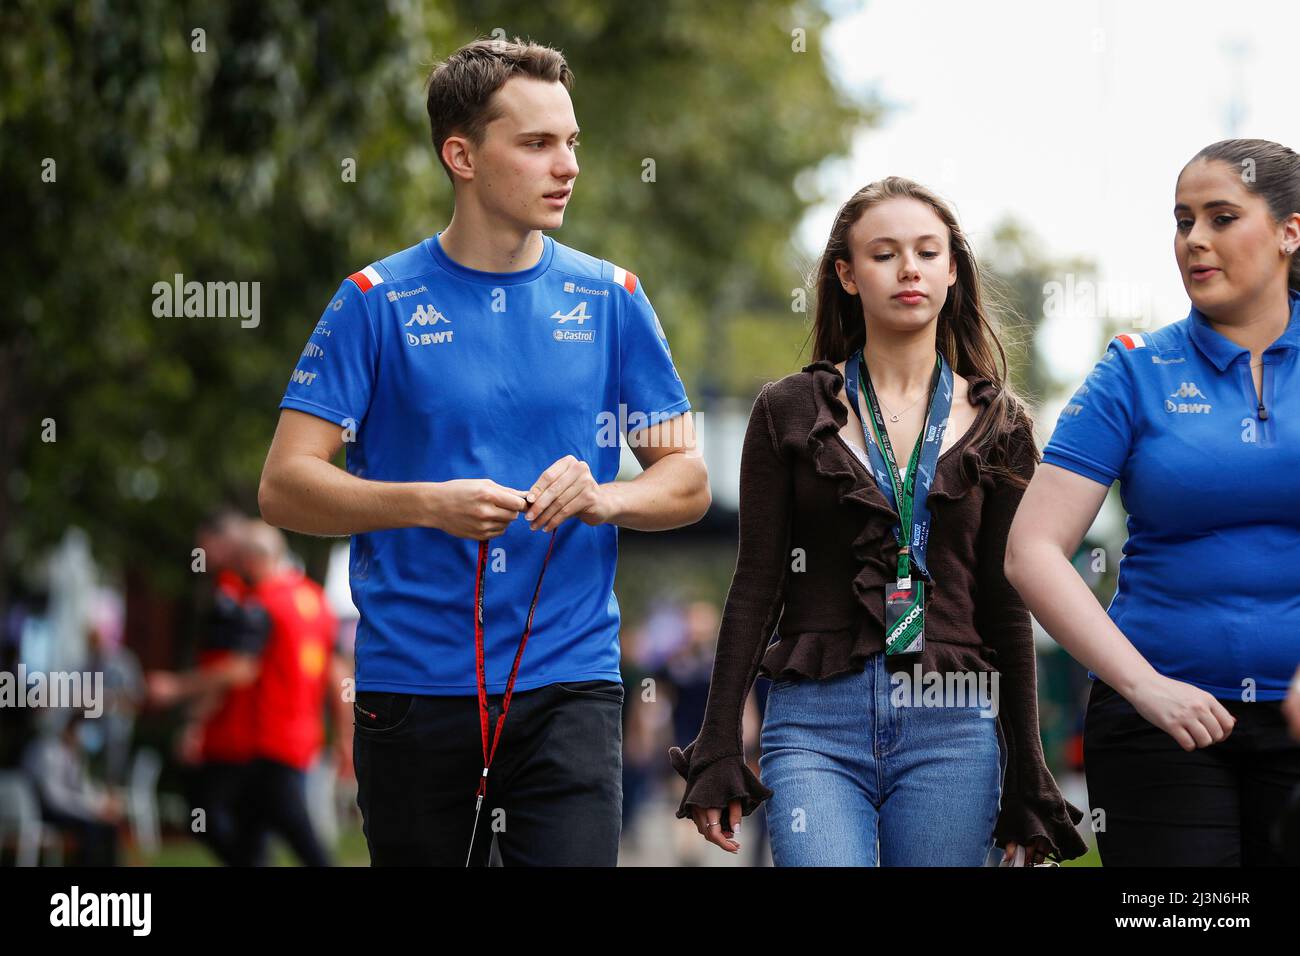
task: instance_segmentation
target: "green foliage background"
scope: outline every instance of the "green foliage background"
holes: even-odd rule
[[[874,104],[852,101],[829,77],[818,38],[827,18],[817,5],[787,0],[616,2],[373,4],[276,0],[209,5],[148,0],[133,3],[11,0],[0,12],[0,153],[6,306],[0,313],[0,526],[10,575],[75,523],[89,531],[99,561],[142,570],[155,587],[176,592],[188,579],[192,526],[201,514],[223,500],[254,510],[256,485],[287,377],[322,308],[344,275],[442,228],[451,212],[451,190],[429,144],[422,85],[432,63],[466,41],[499,30],[561,48],[575,72],[574,102],[583,133],[582,171],[561,241],[623,265],[643,278],[671,341],[680,372],[697,406],[724,392],[742,393],[796,368],[806,317],[790,311],[790,290],[802,280],[790,250],[793,229],[816,196],[794,186],[798,175],[847,150],[852,131],[876,119]],[[155,318],[152,286],[179,273],[188,281],[260,282],[261,324],[243,329],[238,318]],[[791,49],[796,27],[806,31],[806,53]],[[356,160],[356,182],[343,181],[342,163]],[[654,159],[655,182],[642,181],[645,159]]]

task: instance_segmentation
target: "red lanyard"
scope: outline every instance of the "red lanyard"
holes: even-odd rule
[[[469,867],[481,806],[486,793],[489,768],[500,740],[524,649],[531,631],[533,619],[540,592],[541,583],[555,543],[558,527],[551,532],[551,540],[539,573],[523,632],[507,682],[498,719],[489,746],[489,727],[490,719],[487,702],[483,614],[484,574],[487,562],[488,542],[480,540],[476,573],[475,598],[475,646],[477,670],[477,686],[484,766],[477,790],[476,811],[466,866]]]

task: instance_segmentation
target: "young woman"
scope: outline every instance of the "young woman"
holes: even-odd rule
[[[1085,721],[1084,754],[1089,794],[1104,865],[1251,865],[1281,863],[1274,830],[1290,791],[1300,784],[1300,745],[1288,737],[1281,703],[1300,657],[1300,300],[1300,157],[1288,148],[1262,140],[1229,140],[1210,145],[1185,165],[1176,182],[1174,252],[1192,307],[1187,318],[1149,333],[1118,335],[1062,414],[1013,525],[1006,560],[1007,575],[1049,633],[1094,675]],[[1116,478],[1130,519],[1116,593],[1105,613],[1068,562]]]
[[[783,865],[983,865],[995,842],[1010,856],[1022,845],[1029,861],[1081,855],[1087,848],[1074,827],[1083,814],[1064,800],[1044,762],[1037,721],[1034,652],[1029,615],[1001,573],[1006,531],[1037,458],[1029,418],[1005,386],[1005,355],[984,312],[977,266],[953,214],[934,194],[909,180],[891,177],[859,190],[840,210],[818,270],[814,363],[761,389],[753,408],[742,452],[739,551],[721,626],[704,724],[693,743],[669,754],[687,784],[677,817],[691,816],[703,837],[734,854],[742,817],[766,799],[774,861]],[[761,782],[744,762],[741,720],[746,697],[758,673],[773,679],[761,734]]]

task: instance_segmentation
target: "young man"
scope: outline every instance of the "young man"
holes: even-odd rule
[[[478,40],[456,52],[429,75],[428,105],[434,146],[455,190],[455,211],[447,229],[350,276],[324,311],[288,387],[258,493],[262,513],[270,524],[317,535],[352,534],[351,585],[358,610],[354,759],[371,864],[485,865],[494,834],[505,865],[615,865],[621,821],[621,705],[617,602],[613,593],[618,525],[650,532],[698,521],[711,503],[704,463],[695,448],[690,406],[660,324],[637,276],[543,236],[560,226],[578,171],[570,70],[559,52],[533,44]],[[644,471],[634,481],[617,483],[622,425]],[[329,463],[346,444],[346,473]]]

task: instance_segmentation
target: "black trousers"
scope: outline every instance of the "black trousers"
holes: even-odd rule
[[[207,829],[197,834],[226,866],[264,866],[266,862],[269,836],[274,833],[282,837],[304,866],[330,866],[331,861],[316,835],[307,809],[305,772],[274,760],[259,758],[246,763],[211,762],[196,768],[191,777],[189,795],[192,807],[205,809]]]
[[[248,865],[266,865],[266,837],[276,833],[286,842],[304,866],[331,866],[331,860],[318,839],[307,808],[306,773],[294,767],[274,760],[259,758],[248,764],[245,786],[250,811],[244,845],[249,854]]]
[[[190,769],[187,782],[187,796],[191,809],[202,809],[205,817],[203,828],[194,835],[209,847],[225,866],[249,865],[249,855],[244,843],[245,835],[240,822],[247,812],[243,805],[247,764],[219,761],[209,761]]]
[[[622,814],[622,685],[612,680],[555,683],[514,695],[488,779],[486,797],[474,829],[476,793],[484,768],[477,697],[416,695],[359,690],[354,708],[354,760],[363,825],[372,865],[424,865],[465,867],[473,829],[473,866],[486,866],[494,834],[504,866],[616,866]],[[495,731],[502,695],[489,695],[490,734]]]
[[[1238,720],[1230,736],[1218,743],[1186,753],[1172,737],[1142,717],[1126,699],[1098,678],[1091,689],[1085,718],[1084,758],[1090,808],[1103,811],[1096,821],[1099,851],[1104,866],[1253,866],[1285,864],[1282,842],[1294,791],[1300,786],[1300,744],[1289,736],[1279,701],[1244,702],[1225,698],[1219,702]]]
[[[107,822],[69,815],[47,809],[43,820],[63,831],[74,835],[76,842],[76,847],[69,861],[70,865],[80,867],[116,867],[119,863],[119,845],[118,830],[115,825]]]

